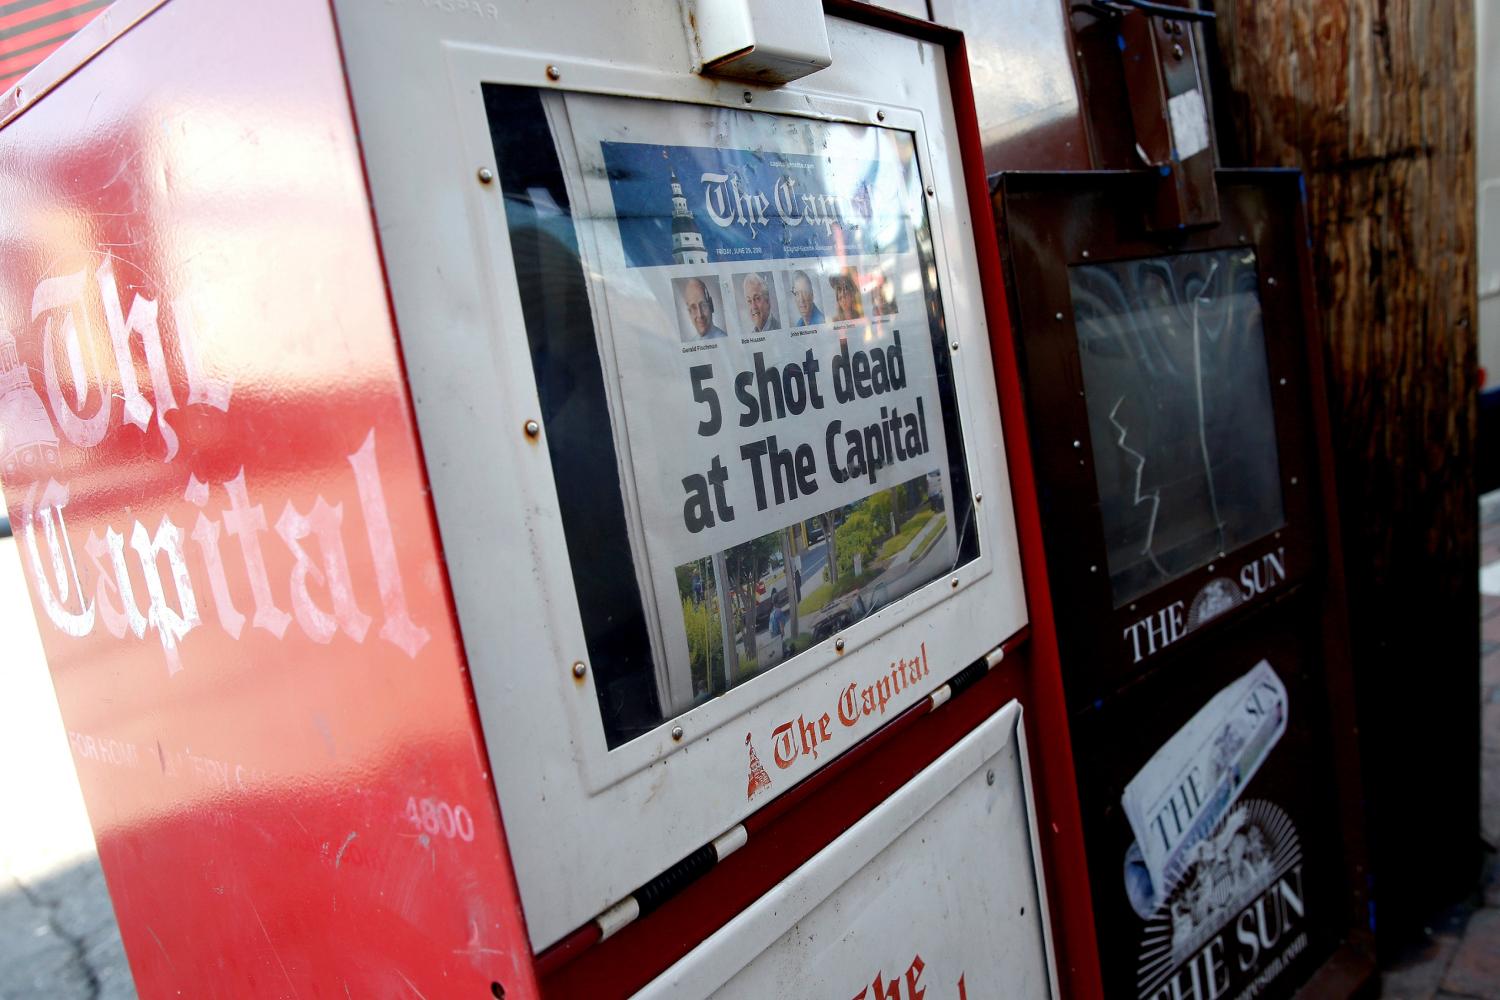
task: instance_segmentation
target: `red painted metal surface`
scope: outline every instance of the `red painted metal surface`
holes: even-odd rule
[[[0,470],[53,678],[133,973],[142,997],[490,997],[495,982],[512,998],[536,995],[522,921],[443,571],[329,10],[296,0],[167,3],[0,130]]]
[[[0,131],[0,330],[0,407],[0,467],[66,725],[134,973],[142,996],[485,996],[532,997],[538,992],[449,599],[328,11],[278,0],[256,5],[169,2]],[[839,3],[831,12],[920,32],[947,45],[988,292],[1023,552],[1034,604],[1032,640],[966,696],[871,745],[754,833],[751,845],[639,925],[550,969],[551,994],[618,995],[646,981],[812,854],[1010,696],[1026,701],[1063,979],[1072,996],[1097,992],[1087,889],[1024,429],[961,44],[952,32]]]

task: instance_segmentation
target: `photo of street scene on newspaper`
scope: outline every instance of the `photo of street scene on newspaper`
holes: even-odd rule
[[[716,696],[824,641],[949,570],[956,550],[940,473],[935,470],[852,503],[675,568],[689,652],[694,697]]]

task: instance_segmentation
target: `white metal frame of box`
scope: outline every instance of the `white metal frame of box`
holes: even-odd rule
[[[834,64],[790,86],[774,90],[696,77],[677,3],[659,0],[637,5],[626,15],[561,0],[504,13],[484,2],[440,4],[414,0],[336,0],[335,7],[387,273],[453,592],[532,942],[543,949],[765,803],[747,801],[745,735],[832,705],[848,684],[882,674],[916,642],[926,642],[932,676],[890,703],[889,719],[1026,624],[1026,612],[973,232],[942,48],[837,18],[829,21]],[[979,533],[981,557],[848,629],[842,654],[826,643],[613,751],[607,750],[592,681],[575,682],[570,667],[587,658],[548,453],[521,430],[540,410],[499,189],[476,182],[476,170],[495,163],[481,89],[488,82],[746,108],[762,110],[913,131],[925,180],[945,317],[958,354],[956,388]],[[819,768],[855,743],[852,739],[820,755]]]

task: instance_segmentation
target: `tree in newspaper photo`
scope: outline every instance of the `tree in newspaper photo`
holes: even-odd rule
[[[676,567],[675,574],[689,646],[694,692],[699,696],[715,696],[827,639],[900,598],[950,565],[954,556],[940,474],[935,471],[861,500]],[[723,567],[722,587],[716,567]]]

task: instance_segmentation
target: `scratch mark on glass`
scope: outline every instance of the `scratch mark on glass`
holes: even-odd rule
[[[1225,524],[1219,512],[1212,468],[1208,448],[1204,400],[1201,349],[1201,329],[1199,315],[1199,304],[1211,303],[1211,297],[1205,293],[1193,298],[1192,315],[1194,375],[1198,424],[1198,435],[1211,508],[1218,540],[1217,548],[1222,552],[1225,548]],[[1206,293],[1211,286],[1218,268],[1218,261],[1212,261],[1202,289]]]
[[[1136,506],[1149,501],[1151,505],[1151,516],[1147,528],[1146,537],[1140,554],[1148,558],[1156,569],[1165,575],[1165,571],[1157,560],[1153,551],[1155,526],[1160,505],[1160,494],[1159,489],[1143,496],[1141,490],[1143,473],[1146,463],[1146,456],[1126,445],[1127,429],[1117,418],[1117,414],[1126,397],[1122,395],[1111,409],[1108,419],[1119,433],[1115,444],[1134,460],[1134,477],[1133,504]]]

